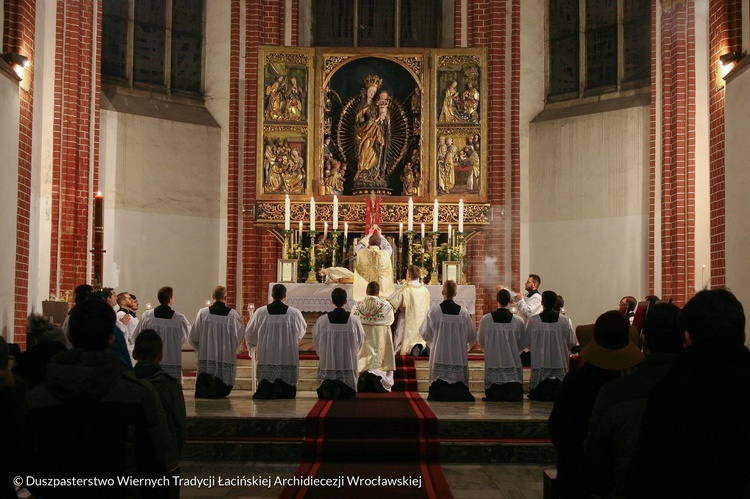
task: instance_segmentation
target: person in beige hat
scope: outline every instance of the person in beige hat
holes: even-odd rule
[[[643,360],[643,353],[630,340],[628,319],[616,309],[602,314],[595,322],[593,340],[580,352],[585,365],[566,374],[558,393],[549,420],[550,435],[557,452],[557,480],[560,497],[588,497],[587,482],[585,478],[584,457],[582,444],[587,434],[589,421],[599,389],[607,382],[629,372]]]

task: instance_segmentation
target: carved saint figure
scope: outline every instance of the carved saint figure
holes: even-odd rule
[[[479,155],[472,145],[467,145],[465,148],[464,153],[468,163],[471,167],[467,181],[467,191],[478,191],[480,187],[480,160]]]
[[[476,123],[479,119],[478,111],[480,95],[478,90],[473,85],[471,81],[467,85],[467,89],[463,92],[462,97],[463,112],[464,112],[468,120]]]
[[[439,187],[442,192],[446,193],[450,193],[451,189],[455,186],[455,164],[457,160],[457,152],[458,148],[453,143],[453,138],[449,137],[446,140],[446,152],[444,160],[439,171]]]
[[[459,119],[456,113],[456,102],[458,98],[458,92],[457,87],[458,83],[455,79],[445,90],[444,98],[441,112],[439,118],[440,121],[445,122],[454,122],[459,120]]]
[[[365,100],[357,112],[355,120],[358,160],[357,171],[354,178],[355,183],[380,182],[385,174],[390,122],[388,115],[390,100],[388,93],[384,91],[380,93],[379,98],[375,102],[375,97],[382,83],[382,79],[376,76],[368,76],[365,80],[366,93]]]
[[[286,90],[285,96],[286,98],[286,107],[284,115],[285,119],[295,121],[301,121],[303,112],[302,91],[298,84],[296,77],[291,77],[290,82]]]
[[[292,149],[285,161],[286,163],[282,177],[284,185],[284,191],[287,193],[297,194],[304,193],[304,161],[297,149]]]
[[[285,89],[285,76],[279,76],[275,82],[266,88],[265,93],[267,97],[267,103],[265,113],[266,119],[279,120],[284,117],[284,109],[286,102],[284,95]]]

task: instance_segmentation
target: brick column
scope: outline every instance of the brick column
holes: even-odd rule
[[[31,187],[34,67],[36,1],[30,0],[11,0],[4,2],[4,37],[2,41],[2,52],[17,52],[29,58],[29,65],[25,68],[24,79],[20,84],[18,161],[17,168],[18,173],[16,221],[15,280],[14,303],[14,321],[13,340],[23,350],[26,345],[26,318],[29,308],[28,299],[29,285],[28,281],[29,265],[31,213]],[[16,110],[8,110],[10,114]]]
[[[242,306],[242,300],[238,293],[237,274],[238,270],[239,218],[240,210],[240,166],[242,158],[240,152],[240,131],[241,127],[240,98],[241,38],[241,8],[242,2],[238,0],[232,0],[231,6],[230,37],[229,96],[228,152],[228,180],[227,233],[227,271],[226,282],[228,298],[228,306],[235,307]]]

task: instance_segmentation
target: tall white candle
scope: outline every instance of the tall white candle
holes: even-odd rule
[[[464,203],[462,199],[459,201],[458,216],[458,232],[463,234],[464,230]]]
[[[348,231],[348,224],[346,221],[344,224],[344,233],[343,238],[345,247],[347,245]]]
[[[401,241],[403,233],[403,223],[400,222],[399,225],[399,241]]]
[[[413,231],[413,200],[410,196],[408,203],[408,211],[407,230],[409,231]]]
[[[327,237],[328,231],[328,223],[326,220],[324,223],[324,241]]]
[[[425,236],[425,223],[421,223],[421,238],[422,242],[424,242]]]
[[[334,196],[333,203],[333,230],[336,231],[338,230],[339,212],[338,200],[337,196]]]
[[[311,197],[310,202],[310,231],[315,231],[315,202],[313,197]]]
[[[289,232],[290,228],[290,199],[288,193],[285,198],[285,211],[284,218],[285,223],[284,230]]]
[[[434,202],[433,217],[433,228],[432,232],[438,232],[438,222],[439,208],[439,204],[437,199],[436,198]]]
[[[299,222],[298,241],[298,243],[301,247],[302,241],[303,227],[303,223],[301,219]]]
[[[453,247],[452,240],[452,226],[450,223],[448,226],[448,245],[449,249]]]

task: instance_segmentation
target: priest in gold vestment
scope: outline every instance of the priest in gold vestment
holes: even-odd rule
[[[393,386],[393,372],[395,368],[395,360],[391,329],[394,319],[393,306],[385,299],[379,297],[380,288],[377,282],[373,281],[367,285],[367,297],[355,304],[352,310],[352,314],[360,319],[365,333],[364,343],[358,354],[358,370],[360,374],[360,379],[358,383],[358,391],[390,392]]]
[[[356,260],[354,274],[353,297],[356,302],[365,298],[367,285],[374,281],[380,285],[380,295],[387,297],[394,292],[394,286],[393,269],[391,259],[392,248],[385,238],[381,239],[379,227],[374,226],[370,234],[362,238],[356,247]]]
[[[396,323],[394,338],[394,347],[397,355],[419,355],[427,344],[420,334],[419,329],[429,310],[431,300],[429,291],[425,285],[420,282],[420,268],[415,265],[410,265],[407,270],[407,284],[390,296],[388,300],[396,310],[400,310]]]

